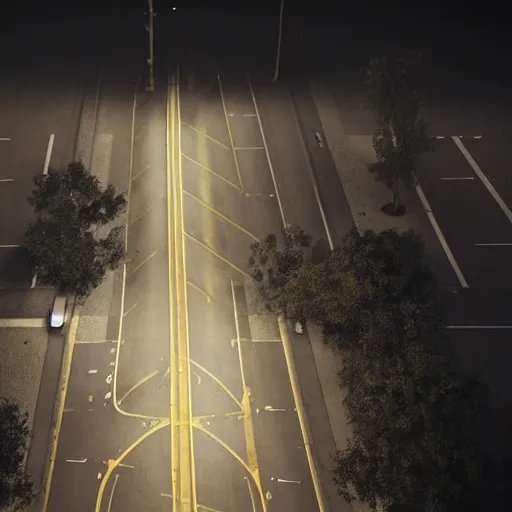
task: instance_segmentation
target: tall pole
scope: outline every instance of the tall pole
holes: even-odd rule
[[[281,49],[282,35],[283,20],[284,0],[281,0],[280,9],[279,29],[278,36],[277,52],[276,56],[275,69],[273,78],[272,82],[276,82],[279,76],[279,69]]]
[[[154,16],[153,11],[153,0],[148,0],[148,23],[147,28],[149,35],[149,50],[148,67],[149,65],[148,74],[148,79],[146,85],[146,91],[150,92],[154,92],[154,65],[153,42],[153,20]]]

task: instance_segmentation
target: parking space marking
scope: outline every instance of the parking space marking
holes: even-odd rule
[[[235,152],[236,151],[243,150],[264,150],[264,147],[234,147]]]
[[[443,181],[450,181],[467,180],[473,180],[476,178],[472,177],[444,177],[440,179]]]
[[[476,174],[508,219],[512,224],[512,211],[508,208],[503,200],[479,166],[462,142],[461,138],[456,136],[452,136],[452,140],[463,155]]]
[[[424,208],[426,214],[449,261],[460,283],[463,288],[470,288],[457,262],[435,217],[433,213],[430,205],[419,182],[416,186],[416,191]]]
[[[454,330],[512,330],[512,325],[449,325],[444,327],[445,329]]]
[[[197,197],[191,193],[183,189],[184,194],[190,197],[199,204],[212,213],[247,235],[255,241],[259,243],[259,239],[247,230],[226,216],[207,204]]]
[[[217,173],[209,168],[198,162],[182,152],[181,156],[185,158],[207,172],[222,180],[232,187],[236,189],[237,191],[242,192],[242,189],[238,186],[226,178]]]
[[[51,134],[49,138],[45,159],[43,170],[43,175],[46,175],[48,172],[50,164],[52,151],[54,143],[55,135]]]
[[[476,243],[475,246],[480,247],[493,247],[508,246],[512,246],[512,243]]]

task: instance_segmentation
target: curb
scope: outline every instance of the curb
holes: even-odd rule
[[[46,512],[49,500],[51,484],[56,457],[60,430],[62,422],[64,408],[67,392],[73,353],[79,321],[79,315],[75,314],[71,319],[70,326],[65,338],[57,394],[54,407],[50,445],[48,451],[45,464],[46,474],[40,495],[33,505],[41,505],[41,512]]]
[[[319,508],[319,512],[328,512],[325,504],[324,493],[318,474],[316,460],[312,448],[310,429],[306,414],[301,390],[292,349],[288,333],[288,324],[282,313],[277,318],[281,338],[285,354],[285,357],[290,379],[291,386],[304,443],[307,458]]]

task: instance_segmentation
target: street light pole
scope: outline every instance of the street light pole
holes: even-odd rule
[[[280,7],[280,13],[279,26],[278,39],[276,59],[274,75],[272,81],[274,84],[277,80],[279,75],[279,69],[281,49],[282,36],[283,16],[284,4],[284,0],[281,0]]]
[[[147,62],[149,67],[148,72],[148,79],[145,88],[147,92],[154,92],[154,65],[153,42],[153,20],[154,16],[153,11],[153,0],[148,0],[148,21],[147,30],[149,34],[149,57]]]

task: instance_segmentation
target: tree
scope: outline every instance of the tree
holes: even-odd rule
[[[377,162],[370,168],[393,192],[393,202],[382,207],[383,211],[391,215],[403,215],[406,211],[400,201],[399,186],[401,180],[407,187],[414,183],[415,177],[414,173],[416,164],[421,154],[431,148],[427,128],[421,112],[421,102],[420,83],[422,66],[420,57],[412,54],[402,58],[390,59],[383,57],[372,59],[364,71],[369,105],[373,110],[377,126],[373,139]]]
[[[65,168],[57,169],[50,168],[46,175],[39,174],[33,179],[34,187],[31,195],[28,199],[29,204],[33,207],[35,214],[44,220],[52,220],[76,227],[80,226],[87,230],[94,226],[100,226],[105,225],[117,218],[125,209],[127,203],[123,193],[116,193],[115,188],[111,185],[104,187],[98,179],[80,162],[71,162]]]
[[[297,321],[305,318],[305,309],[308,303],[310,278],[314,266],[311,260],[311,249],[312,237],[301,228],[289,226],[282,230],[282,250],[279,249],[277,236],[271,233],[261,242],[256,242],[250,245],[249,271],[252,278],[259,283],[259,289],[266,306],[270,311],[276,314],[284,313],[287,317]]]
[[[22,413],[17,403],[4,398],[0,398],[0,510],[9,507],[13,510],[23,510],[33,500],[32,483],[25,470],[24,463],[30,431],[28,425],[28,415]]]
[[[396,362],[382,361],[381,366],[388,367],[395,383],[400,379],[406,384],[403,388],[391,385],[384,379],[374,379],[355,385],[363,392],[349,393],[350,401],[345,403],[351,420],[355,422],[354,433],[346,449],[338,454],[334,477],[340,493],[350,500],[359,499],[375,507],[378,502],[383,511],[451,512],[461,510],[477,486],[481,476],[480,454],[471,434],[471,424],[481,405],[477,392],[478,384],[473,379],[462,380],[441,365],[432,367],[431,373],[425,372],[421,381],[415,381],[413,372],[404,371],[399,358],[394,358]]]
[[[412,232],[400,234],[392,229],[380,233],[352,231],[346,238],[338,261],[341,302],[336,316],[328,317],[331,339],[342,352],[343,360],[340,382],[346,393],[343,401],[349,420],[354,425],[354,433],[346,449],[338,454],[334,476],[339,492],[349,500],[358,499],[384,511],[430,512],[455,511],[480,476],[479,453],[471,437],[471,423],[482,405],[481,388],[476,380],[458,376],[443,332],[434,276],[425,261],[422,240]]]
[[[441,312],[438,301],[435,278],[424,257],[424,245],[420,236],[411,231],[400,234],[395,230],[385,230],[378,234],[368,230],[361,233],[354,229],[345,238],[341,249],[333,252],[332,256],[319,268],[317,286],[324,289],[324,304],[323,323],[328,339],[339,344],[340,348],[347,344],[360,339],[361,334],[374,330],[389,340],[393,340],[396,333],[400,339],[413,339],[426,330],[434,332],[441,328]],[[325,300],[329,288],[332,299]]]
[[[33,207],[36,215],[35,221],[29,224],[26,233],[26,244],[33,265],[49,284],[56,287],[62,293],[74,294],[79,301],[84,299],[100,284],[108,270],[113,270],[123,261],[125,254],[122,228],[118,227],[108,229],[107,225],[123,212],[126,206],[126,199],[111,186],[103,187],[97,178],[79,162],[73,162],[63,169],[51,169],[47,175],[40,175],[34,178],[34,190],[28,201]],[[100,227],[107,232],[105,237],[100,236]]]

